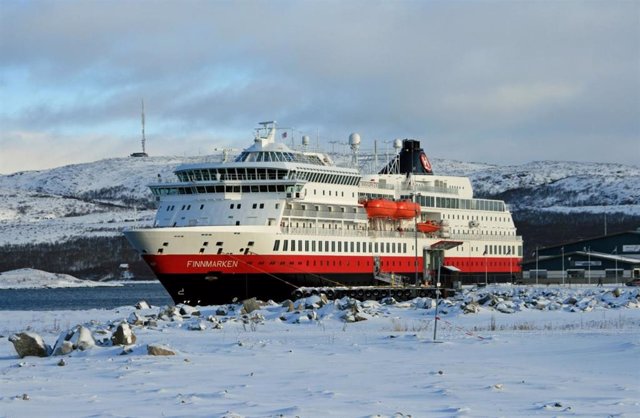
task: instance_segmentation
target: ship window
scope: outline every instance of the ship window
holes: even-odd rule
[[[307,251],[308,253],[309,249],[309,241],[307,240],[305,240],[305,251]]]
[[[350,252],[353,253],[354,251],[354,242],[351,242],[350,245]]]
[[[217,252],[217,254],[222,254],[223,249],[221,248],[219,248]]]
[[[260,203],[259,206],[260,209],[263,209],[264,207],[264,203]]]
[[[311,251],[314,252],[316,251],[316,241],[311,241]]]
[[[255,202],[252,206],[253,209],[256,209],[257,208],[257,204]]]
[[[253,246],[254,245],[254,241],[249,241],[247,245],[249,246]]]
[[[200,206],[200,210],[204,209],[204,204],[201,204]]]
[[[340,240],[338,243],[338,252],[342,252],[342,243]]]
[[[207,242],[203,242],[203,246],[208,246],[208,240]]]
[[[240,209],[241,208],[241,204],[240,203],[237,205],[237,209]]]
[[[323,248],[322,241],[318,241],[318,251],[321,252],[323,251]]]
[[[288,240],[283,240],[283,251],[288,251]]]
[[[296,251],[296,242],[295,240],[291,240],[291,251]]]
[[[303,250],[302,240],[298,240],[298,250],[301,251]]]
[[[325,252],[329,252],[329,241],[325,241]]]
[[[234,206],[233,202],[231,205],[230,203],[230,209],[234,209],[235,204]]]

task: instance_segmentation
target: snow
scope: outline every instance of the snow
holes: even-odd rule
[[[82,280],[66,274],[52,273],[29,268],[0,272],[0,289],[27,289],[50,288],[86,287],[107,286],[121,286],[121,283],[105,282],[99,282],[87,280]]]
[[[241,313],[242,305],[200,307],[178,319],[177,310],[160,307],[138,310],[131,306],[108,310],[31,312],[27,311],[4,311],[0,318],[0,409],[6,416],[49,416],[56,412],[64,416],[287,417],[560,416],[636,416],[640,408],[640,389],[637,362],[640,355],[640,308],[638,288],[546,288],[498,287],[485,290],[469,290],[462,297],[442,303],[437,343],[433,342],[434,309],[423,299],[399,303],[383,304],[371,301],[359,303],[344,298],[319,307],[317,299],[296,300],[296,311],[271,302],[248,314]],[[49,343],[79,323],[92,330],[97,346],[63,356],[19,359],[7,337],[26,329],[39,334]],[[149,322],[131,327],[137,338],[136,344],[125,348],[105,343],[117,325],[136,311]],[[494,297],[480,306],[478,314],[462,314],[461,306],[488,296]],[[173,356],[151,356],[146,353],[149,344],[164,346],[177,353]],[[493,308],[498,299],[512,303],[516,312],[504,315]],[[342,318],[355,308],[365,320],[349,323]],[[593,309],[570,311],[582,303]]]

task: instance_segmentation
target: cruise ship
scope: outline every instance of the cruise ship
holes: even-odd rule
[[[375,173],[362,173],[358,163],[359,135],[353,133],[348,140],[353,151],[352,163],[345,167],[336,165],[328,154],[307,149],[308,137],[303,137],[303,147],[296,149],[280,142],[276,122],[263,122],[256,131],[253,143],[232,161],[210,162],[178,166],[175,181],[154,183],[149,186],[158,204],[153,227],[125,230],[124,235],[153,271],[176,303],[208,305],[255,297],[264,300],[281,300],[302,294],[299,288],[393,288],[431,286],[437,277],[451,277],[460,283],[481,283],[511,280],[521,274],[522,238],[517,233],[510,212],[503,201],[474,198],[469,178],[434,174],[430,161],[416,139],[395,140],[396,153],[386,165]]]

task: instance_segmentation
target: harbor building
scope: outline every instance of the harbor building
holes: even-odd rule
[[[534,282],[541,283],[589,283],[593,284],[602,283],[620,283],[628,281],[634,278],[640,278],[640,229],[596,237],[544,248],[537,248],[523,263],[523,280],[528,283]]]

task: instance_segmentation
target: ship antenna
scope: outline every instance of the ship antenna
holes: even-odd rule
[[[144,99],[141,99],[141,109],[142,113],[141,113],[142,133],[142,137],[141,141],[142,147],[142,153],[144,154],[146,153],[145,148],[145,140],[146,142],[145,133],[145,122],[144,103]]]

